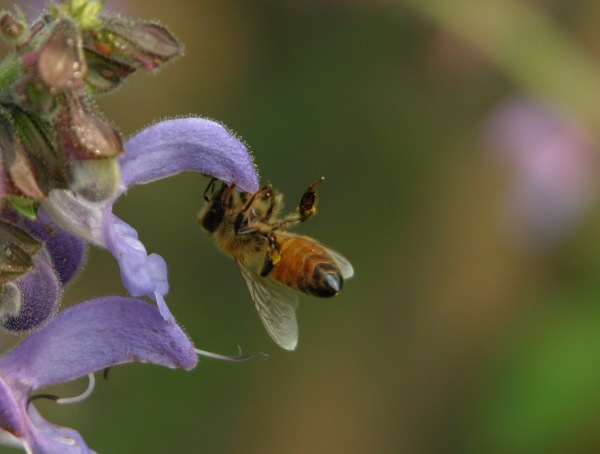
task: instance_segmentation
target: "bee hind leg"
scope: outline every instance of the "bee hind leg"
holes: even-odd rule
[[[276,227],[281,228],[286,228],[296,224],[304,222],[314,215],[317,211],[316,206],[316,202],[317,194],[315,188],[317,185],[326,180],[323,176],[311,183],[302,196],[297,208],[297,211],[285,217],[283,221]]]
[[[303,195],[300,201],[298,208],[298,212],[300,215],[300,223],[306,220],[313,215],[316,211],[316,195],[315,186],[323,182],[325,179],[324,177],[320,177],[320,178],[311,183]]]

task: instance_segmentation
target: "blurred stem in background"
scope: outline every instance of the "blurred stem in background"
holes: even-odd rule
[[[592,127],[600,125],[600,64],[541,9],[532,4],[516,0],[492,1],[468,0],[404,0],[404,4],[438,23],[464,40],[484,55],[521,89],[559,104],[583,115]]]

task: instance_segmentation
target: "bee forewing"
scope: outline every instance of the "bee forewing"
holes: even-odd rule
[[[238,266],[247,285],[258,313],[266,329],[274,341],[283,348],[287,350],[293,350],[297,347],[298,335],[298,329],[295,311],[298,305],[298,296],[296,292],[271,279],[263,278],[246,265],[238,261]]]
[[[354,271],[353,267],[349,261],[343,255],[336,251],[330,248],[323,246],[333,259],[338,267],[344,279],[348,279],[354,275]]]

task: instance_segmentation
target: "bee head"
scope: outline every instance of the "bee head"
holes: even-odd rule
[[[202,211],[200,213],[198,217],[200,224],[207,232],[212,233],[220,226],[223,221],[225,214],[225,202],[227,191],[230,188],[224,184],[218,191],[214,192]]]

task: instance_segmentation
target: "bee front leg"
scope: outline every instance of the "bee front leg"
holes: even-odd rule
[[[251,226],[261,223],[263,220],[255,213],[253,206],[258,198],[269,199],[270,203],[267,213],[269,215],[273,207],[272,186],[269,182],[257,192],[251,195],[241,210],[237,215],[234,221],[234,230],[236,234],[245,234],[254,233],[261,229]]]
[[[212,194],[214,191],[215,184],[218,178],[212,177],[209,182],[203,194],[203,197],[206,202],[210,202],[210,197],[208,196],[209,192]]]

